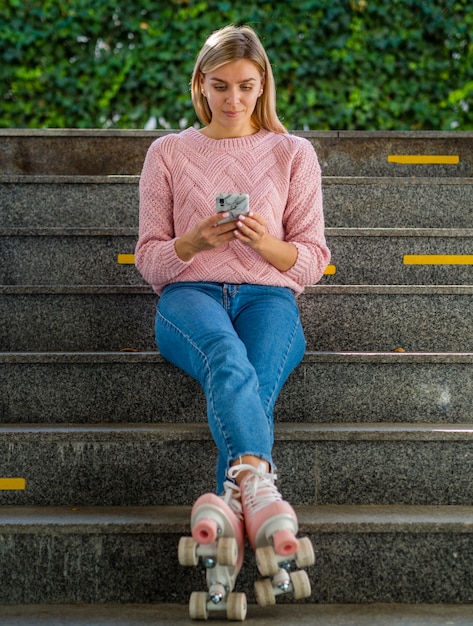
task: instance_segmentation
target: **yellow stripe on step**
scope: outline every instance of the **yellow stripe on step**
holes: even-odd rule
[[[458,164],[460,160],[459,155],[388,155],[387,161],[391,163],[410,164]]]
[[[26,480],[23,478],[0,478],[0,491],[7,490],[25,490],[26,486]]]
[[[117,258],[118,262],[118,264],[127,265],[134,265],[135,259],[135,255],[133,254],[119,254]]]
[[[404,255],[403,261],[405,265],[473,265],[473,255]]]
[[[123,265],[133,265],[135,261],[135,254],[119,254],[117,258],[118,264]],[[336,265],[328,265],[324,272],[325,275],[336,275]]]

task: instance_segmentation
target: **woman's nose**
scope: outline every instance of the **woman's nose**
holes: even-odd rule
[[[230,104],[238,103],[239,101],[239,94],[237,90],[238,89],[230,89],[227,95],[227,102]]]

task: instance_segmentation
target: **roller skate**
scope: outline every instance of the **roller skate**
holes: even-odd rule
[[[275,484],[276,475],[266,470],[266,464],[262,463],[256,468],[250,465],[236,465],[229,470],[229,478],[235,478],[240,472],[249,472],[240,483],[242,505],[248,539],[255,553],[257,566],[260,574],[266,578],[256,581],[254,587],[256,599],[260,607],[275,604],[277,595],[292,592],[294,599],[308,598],[311,593],[311,585],[307,573],[302,570],[294,570],[294,565],[298,568],[304,568],[314,564],[315,560],[313,547],[309,538],[297,539],[298,523],[296,515],[291,505],[283,499]]]
[[[244,621],[246,617],[247,605],[245,593],[233,593],[237,576],[241,569],[244,555],[245,534],[243,517],[239,497],[239,488],[228,480],[225,484],[225,495],[221,497],[211,493],[203,494],[194,504],[191,514],[191,527],[192,537],[181,537],[178,549],[179,563],[184,566],[197,566],[200,558],[206,571],[207,592],[192,592],[189,603],[189,614],[192,620],[207,620],[210,612],[226,612],[227,619],[235,621]]]

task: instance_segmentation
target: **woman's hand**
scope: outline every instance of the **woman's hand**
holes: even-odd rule
[[[238,220],[219,225],[219,221],[228,216],[228,213],[219,213],[203,220],[185,234],[176,240],[175,245],[176,253],[182,261],[189,262],[197,254],[203,251],[217,248],[236,239],[253,249],[272,265],[281,271],[287,271],[293,266],[297,259],[298,251],[294,244],[280,240],[267,232],[265,219],[258,214],[251,212],[247,215],[241,215]]]
[[[176,252],[180,259],[186,262],[190,261],[195,255],[202,251],[213,249],[231,241],[235,238],[234,234],[235,222],[230,222],[219,225],[218,222],[229,215],[228,211],[227,213],[219,213],[203,220],[197,224],[189,231],[175,241],[175,246]]]
[[[233,232],[235,238],[256,251],[266,260],[281,271],[287,271],[293,266],[297,259],[298,253],[297,247],[293,244],[279,239],[267,232],[266,221],[260,215],[251,212],[247,215],[241,215],[236,223],[236,227]]]
[[[234,231],[234,236],[242,242],[254,249],[258,251],[258,246],[261,245],[261,241],[268,235],[267,230],[267,224],[263,217],[258,214],[251,212],[246,215],[240,215],[236,223],[236,228]]]

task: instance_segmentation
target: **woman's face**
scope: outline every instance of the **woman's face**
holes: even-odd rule
[[[255,133],[255,129],[251,122],[251,117],[258,99],[263,89],[263,80],[257,65],[248,59],[241,59],[226,64],[206,74],[201,76],[200,82],[202,91],[206,98],[212,114],[211,122],[206,128],[206,133],[215,138],[239,137]]]

